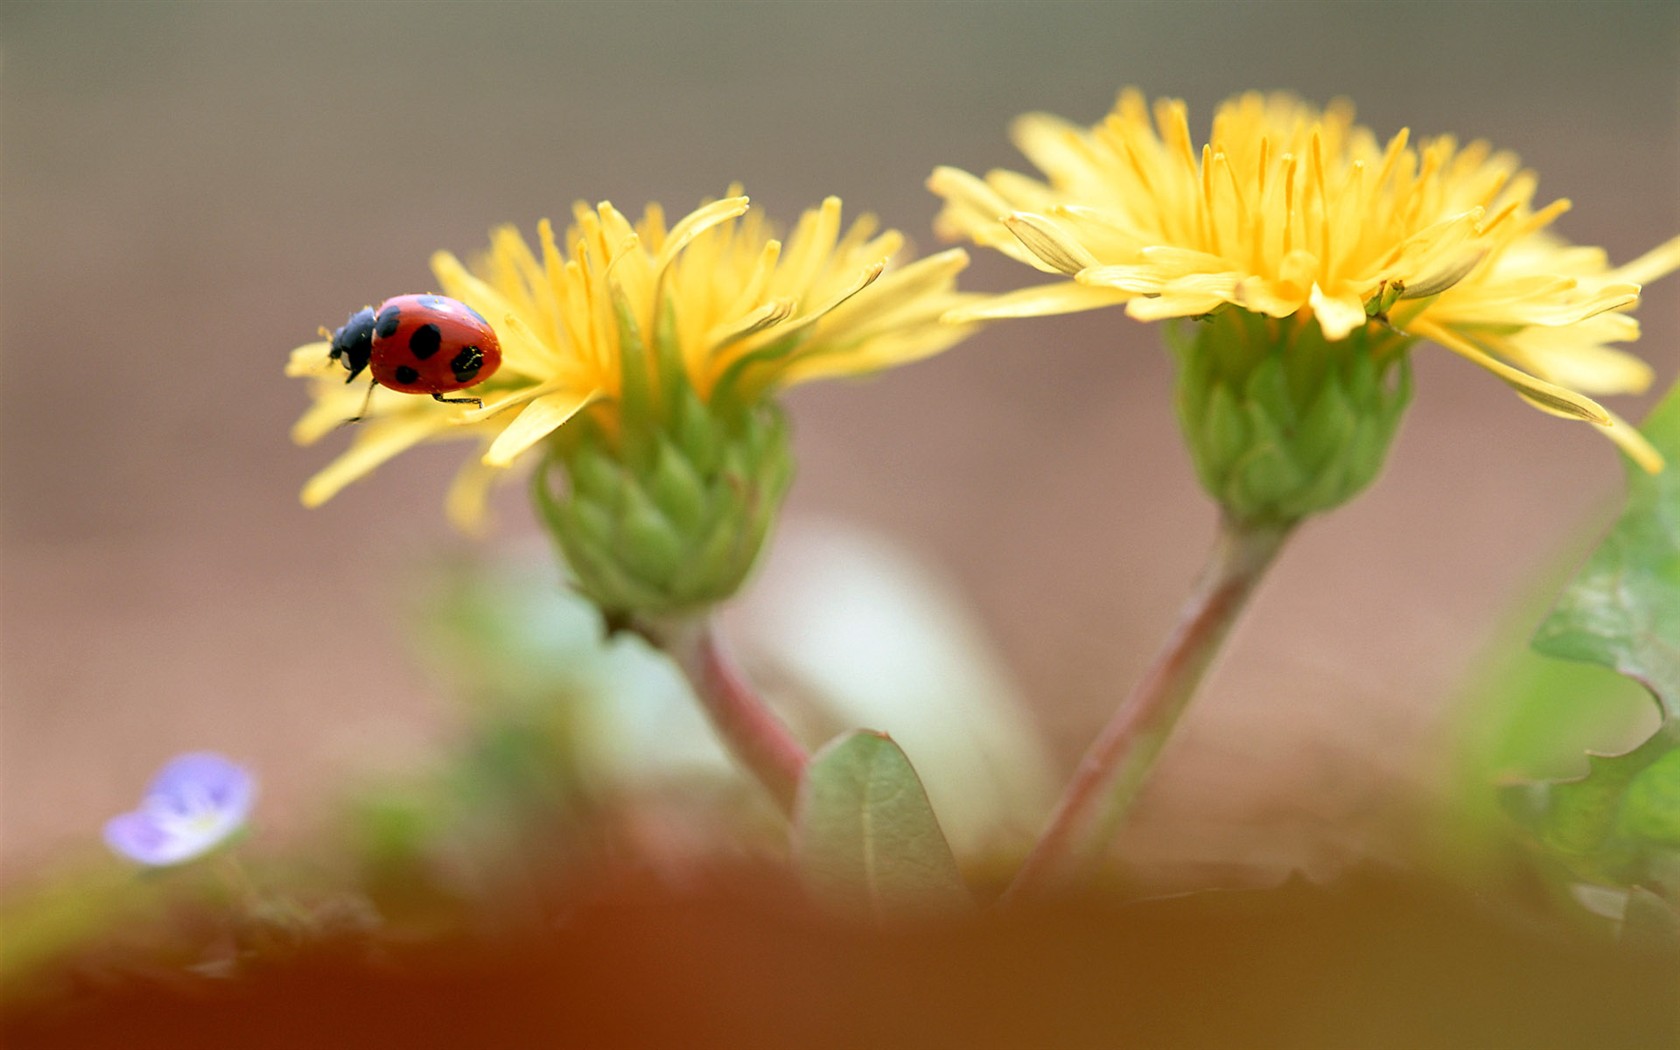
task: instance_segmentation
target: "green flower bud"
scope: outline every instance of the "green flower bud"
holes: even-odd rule
[[[601,426],[585,420],[551,441],[548,455],[535,478],[536,501],[572,572],[578,589],[601,609],[611,622],[698,612],[735,594],[751,571],[792,478],[786,420],[774,404],[766,401],[746,410],[716,415],[685,385],[673,393],[676,402],[656,427],[611,438]]]
[[[1200,481],[1234,521],[1250,525],[1287,526],[1346,502],[1369,484],[1380,471],[1412,390],[1406,349],[1411,340],[1380,324],[1367,324],[1340,341],[1327,341],[1315,319],[1294,317],[1279,319],[1228,307],[1201,319],[1169,326],[1168,341],[1179,360],[1177,412]]]

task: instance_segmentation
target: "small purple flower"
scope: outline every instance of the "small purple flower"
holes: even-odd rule
[[[215,753],[201,752],[180,755],[164,766],[148,787],[139,808],[111,819],[105,826],[105,841],[116,853],[148,866],[169,866],[201,856],[225,840],[245,823],[256,794],[255,780],[244,768]]]

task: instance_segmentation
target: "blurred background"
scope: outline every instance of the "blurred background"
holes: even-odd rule
[[[1187,99],[1198,136],[1219,99],[1250,87],[1352,98],[1375,131],[1486,137],[1540,171],[1541,199],[1573,198],[1560,231],[1625,261],[1680,230],[1680,10],[1673,4],[339,3],[8,3],[0,11],[0,231],[4,244],[3,524],[0,584],[0,880],[18,879],[46,859],[97,848],[98,828],[176,751],[219,749],[260,771],[264,834],[305,829],[346,780],[421,763],[457,733],[461,717],[416,651],[403,612],[418,573],[473,544],[449,533],[441,501],[460,448],[407,454],[314,512],[296,494],[338,443],[298,450],[286,438],[306,392],[280,375],[288,351],[366,302],[430,286],[430,251],[475,252],[493,225],[563,217],[578,197],[680,214],[739,179],[758,206],[785,221],[829,193],[906,231],[926,251],[936,202],[921,184],[935,164],[1020,167],[1004,128],[1031,108],[1094,122],[1124,84]],[[1609,441],[1531,410],[1481,370],[1427,346],[1417,352],[1418,398],[1383,478],[1362,500],[1302,530],[1161,767],[1129,836],[1133,855],[1168,865],[1267,861],[1314,870],[1391,847],[1392,816],[1431,792],[1442,771],[1459,684],[1529,591],[1564,572],[1614,510],[1622,469]],[[1111,312],[996,326],[950,354],[871,382],[814,386],[791,397],[801,467],[787,519],[839,519],[889,537],[954,589],[1064,771],[1169,628],[1215,527],[1176,438],[1160,333]],[[1680,370],[1680,279],[1647,289],[1640,346],[1666,387]],[[535,531],[518,486],[508,486],[492,546],[526,543]],[[982,255],[965,285],[1003,291],[1033,275]]]

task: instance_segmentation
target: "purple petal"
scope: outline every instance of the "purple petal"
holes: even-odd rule
[[[139,863],[156,866],[173,864],[201,853],[203,849],[193,849],[194,843],[182,841],[181,836],[173,834],[157,825],[148,814],[141,812],[129,812],[111,819],[105,826],[105,841],[113,851]]]
[[[255,796],[254,780],[244,768],[214,752],[186,753],[172,760],[156,775],[146,791],[146,804],[184,816],[198,815],[208,808],[232,818],[235,824],[242,823],[249,812]]]
[[[171,761],[154,777],[138,810],[117,816],[106,824],[105,841],[115,852],[143,864],[157,866],[173,864],[195,858],[216,847],[245,823],[256,794],[254,778],[242,767],[215,753],[201,752],[181,755]]]

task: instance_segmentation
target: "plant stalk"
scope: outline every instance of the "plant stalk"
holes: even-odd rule
[[[1127,696],[1085,754],[1044,832],[1003,898],[1011,902],[1042,895],[1086,881],[1096,873],[1166,741],[1191,700],[1245,604],[1289,535],[1290,526],[1254,526],[1226,519],[1208,563],[1181,612],[1180,622],[1164,643],[1148,671]]]
[[[670,656],[688,679],[707,716],[735,759],[754,775],[787,814],[791,816],[800,782],[810,758],[807,750],[768,706],[736,667],[709,617],[658,625],[639,625],[638,631]]]

